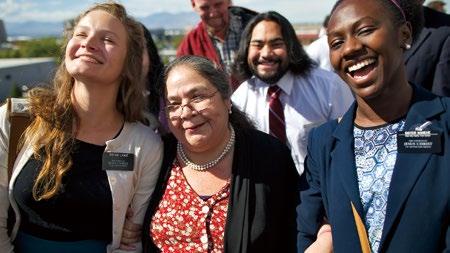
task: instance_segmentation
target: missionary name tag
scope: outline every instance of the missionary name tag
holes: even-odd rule
[[[103,153],[102,162],[102,169],[105,170],[130,171],[132,171],[134,166],[134,154],[126,153],[118,153],[110,152],[108,153]]]
[[[400,131],[397,136],[397,145],[399,153],[440,153],[442,148],[441,141],[441,134],[436,132],[430,131]]]

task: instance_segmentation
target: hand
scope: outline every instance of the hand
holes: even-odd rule
[[[305,253],[332,253],[333,251],[332,238],[331,226],[329,224],[325,224],[320,228],[318,232],[316,241],[309,247],[305,250]]]
[[[128,207],[126,214],[125,224],[124,225],[122,234],[121,241],[120,249],[127,251],[131,251],[136,249],[136,248],[133,244],[138,242],[141,240],[142,232],[142,226],[134,223],[130,220],[133,216],[133,212],[131,208],[132,207]]]

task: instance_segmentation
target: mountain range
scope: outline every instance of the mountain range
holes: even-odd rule
[[[40,22],[36,21],[18,22],[8,22],[8,20],[4,20],[7,36],[12,37],[16,37],[23,36],[36,38],[50,36],[61,36],[64,25],[64,21],[58,22]],[[144,17],[137,18],[137,20],[143,23],[148,29],[185,29],[194,26],[199,20],[199,18],[195,12],[182,12],[178,13],[160,12]]]

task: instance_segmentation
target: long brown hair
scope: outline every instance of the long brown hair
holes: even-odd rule
[[[25,142],[32,144],[35,158],[43,161],[43,166],[36,179],[33,188],[33,196],[35,200],[49,199],[59,192],[63,176],[72,166],[71,154],[74,147],[75,134],[79,121],[71,101],[71,95],[74,83],[74,79],[68,72],[66,68],[63,55],[61,62],[57,70],[51,87],[39,87],[30,91],[30,110],[33,120],[25,133]],[[120,4],[112,2],[96,4],[78,16],[73,23],[75,27],[81,19],[91,12],[97,10],[105,11],[119,20],[124,25],[127,32],[127,54],[122,72],[119,93],[116,104],[118,110],[123,114],[125,121],[129,122],[144,121],[144,110],[146,103],[143,95],[144,85],[141,75],[142,70],[143,36],[142,26],[127,14],[125,8]],[[62,49],[63,54],[73,33],[73,28],[65,31],[65,38]]]

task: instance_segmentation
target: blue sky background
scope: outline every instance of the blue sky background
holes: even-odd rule
[[[61,21],[73,17],[92,4],[102,0],[0,0],[0,18],[8,22],[35,21]],[[323,18],[330,10],[335,0],[233,0],[234,4],[247,7],[259,11],[276,10],[286,17],[292,22],[321,22]],[[126,6],[131,15],[138,17],[143,17],[158,12],[174,12],[191,11],[190,0],[123,0],[118,2],[120,2]],[[447,13],[450,8],[450,0],[444,0],[447,4]]]

